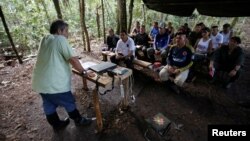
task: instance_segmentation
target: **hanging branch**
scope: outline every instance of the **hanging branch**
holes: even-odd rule
[[[15,46],[11,36],[7,25],[5,19],[2,9],[1,5],[0,8],[0,16],[2,20],[5,30],[10,41],[12,48],[16,55],[18,59],[20,64],[22,64],[23,63],[21,58],[18,53]]]
[[[105,19],[104,15],[105,17],[104,12],[104,7],[103,0],[101,0],[102,14],[103,28],[103,33],[104,43],[106,43],[106,39],[105,26]]]
[[[62,19],[62,14],[60,9],[60,5],[58,0],[53,0],[54,4],[57,14],[58,19]]]

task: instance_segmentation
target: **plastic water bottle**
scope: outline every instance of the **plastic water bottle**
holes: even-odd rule
[[[120,86],[120,93],[122,98],[124,98],[124,88],[122,83]]]

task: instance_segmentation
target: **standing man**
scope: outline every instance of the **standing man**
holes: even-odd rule
[[[171,46],[167,60],[168,60],[168,62],[166,66],[161,70],[159,74],[161,81],[165,81],[172,82],[172,81],[177,85],[171,85],[173,89],[176,93],[180,93],[178,87],[182,87],[188,76],[189,70],[193,63],[192,60],[193,48],[190,46],[186,45],[186,34],[184,33],[177,33],[176,36],[176,45]],[[172,83],[167,83],[170,84]]]
[[[240,42],[241,44],[241,39],[238,37],[235,36],[230,38],[229,45],[222,45],[219,49],[215,51],[214,56],[210,62],[210,67],[209,65],[210,70],[212,70],[214,66],[215,70],[215,73],[213,77],[213,82],[218,79],[220,79],[225,82],[224,83],[225,88],[230,88],[233,82],[234,82],[239,78],[241,70],[241,66],[243,65],[244,60],[244,56],[243,51],[241,47],[239,47]]]
[[[119,64],[120,61],[124,61],[124,63],[125,63],[127,67],[132,69],[133,67],[133,62],[132,64],[134,57],[135,45],[133,39],[132,39],[129,37],[128,36],[126,30],[122,30],[120,34],[120,39],[117,44],[116,50],[115,51],[116,55],[111,57],[110,58],[111,62],[116,63],[114,64]]]
[[[48,123],[52,126],[54,130],[59,130],[65,128],[70,122],[68,118],[64,120],[60,120],[56,110],[57,106],[63,106],[66,110],[70,118],[73,119],[76,125],[88,125],[92,122],[89,119],[82,117],[76,107],[75,100],[72,94],[71,89],[71,68],[70,64],[77,70],[86,76],[87,74],[86,70],[83,69],[78,59],[73,54],[72,48],[70,46],[67,40],[68,36],[68,24],[62,20],[56,20],[51,24],[50,29],[50,34],[45,36],[41,41],[39,48],[37,57],[37,61],[34,68],[32,76],[32,89],[39,93],[42,98],[43,102],[43,107]]]

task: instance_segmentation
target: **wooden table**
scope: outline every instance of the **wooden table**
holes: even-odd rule
[[[121,79],[124,87],[124,97],[122,101],[121,102],[121,106],[123,107],[127,107],[129,103],[129,101],[128,103],[130,93],[129,88],[129,78],[132,74],[132,70],[130,69],[128,69],[128,70],[125,74],[117,76],[115,76],[115,82],[117,82],[117,80]],[[99,100],[98,90],[95,88],[92,93],[93,95],[93,102],[96,115],[97,127],[99,132],[102,131],[103,127],[103,124],[101,112]],[[73,73],[78,75],[82,77],[83,85],[84,90],[88,90],[87,84],[87,80],[88,80],[95,83],[97,79],[97,75],[94,76],[96,77],[83,77],[77,70],[73,69],[72,68]],[[99,86],[104,87],[111,84],[112,82],[112,78],[108,76],[100,76],[100,77],[97,82]],[[120,84],[120,83],[121,82],[117,83]]]

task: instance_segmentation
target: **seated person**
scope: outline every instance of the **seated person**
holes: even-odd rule
[[[231,29],[230,24],[227,23],[223,25],[223,29],[220,33],[222,34],[223,38],[223,43],[221,44],[225,45],[228,45],[229,43],[230,38],[233,36],[233,31]]]
[[[115,51],[115,48],[119,39],[119,37],[118,36],[114,34],[114,30],[111,28],[108,30],[109,34],[107,37],[107,44],[108,48],[103,48],[102,51]]]
[[[240,42],[241,44],[241,39],[238,37],[235,36],[231,38],[229,42],[229,45],[222,45],[219,49],[215,51],[214,56],[213,56],[211,61],[210,62],[210,67],[209,65],[210,70],[213,70],[213,67],[215,70],[212,82],[214,82],[218,79],[219,79],[225,82],[224,83],[225,88],[230,88],[233,82],[234,82],[239,78],[241,66],[243,65],[244,60],[244,56],[243,51],[241,47],[239,47]]]
[[[189,42],[191,46],[194,46],[198,39],[202,38],[201,31],[202,27],[201,24],[196,24],[194,30],[195,31],[190,32],[190,33],[188,37]]]
[[[218,30],[218,26],[214,25],[213,27],[212,25],[212,29],[210,37],[212,41],[213,45],[213,51],[214,51],[219,48],[220,48],[222,43],[223,43],[223,38],[222,34],[220,34]]]
[[[192,59],[194,64],[192,66],[190,69],[190,71],[186,82],[193,82],[195,80],[198,70],[203,71],[204,71],[203,66],[206,66],[206,70],[208,73],[209,58],[211,57],[212,47],[212,42],[210,38],[209,39],[210,29],[208,27],[204,27],[201,31],[202,35],[202,38],[197,40],[197,41],[194,47],[195,51]]]
[[[152,27],[149,33],[150,39],[153,41],[156,35],[159,34],[158,22],[154,22]]]
[[[124,61],[124,63],[125,63],[127,67],[132,69],[133,67],[133,62],[132,64],[134,57],[134,53],[135,47],[134,42],[132,38],[128,37],[126,30],[122,30],[120,33],[120,38],[117,44],[115,51],[116,55],[111,57],[110,59],[112,63],[118,64],[121,62],[119,61]]]
[[[185,33],[181,33],[181,32],[176,34],[176,44],[170,47],[168,58],[167,57],[168,62],[166,66],[160,71],[159,76],[161,81],[164,81],[171,82],[167,84],[172,84],[173,81],[175,83],[172,85],[176,93],[179,93],[179,88],[177,87],[182,87],[188,76],[189,70],[193,63],[192,60],[193,48],[190,46],[186,45],[186,37]]]
[[[148,56],[147,58],[147,48],[149,48],[149,43],[147,43],[151,40],[150,39],[147,33],[145,33],[145,25],[142,25],[140,28],[140,33],[136,35],[134,41],[136,46],[135,53],[135,54],[138,59],[147,60]],[[139,55],[141,54],[138,52],[142,51],[143,53],[143,55]]]
[[[138,21],[136,21],[134,27],[131,32],[130,35],[132,39],[134,39],[136,35],[140,32],[140,22]]]
[[[194,46],[195,51],[194,56],[194,60],[197,62],[205,61],[206,58],[207,60],[207,56],[210,56],[213,47],[212,40],[209,38],[210,30],[208,27],[204,27],[206,28],[203,28],[201,32],[202,34],[202,38],[198,39],[195,45]]]
[[[169,35],[166,31],[166,30],[165,26],[166,27],[165,23],[161,23],[159,30],[159,34],[157,34],[154,40],[154,47],[149,48],[147,49],[147,53],[149,57],[151,62],[155,62],[155,55],[154,57],[155,53],[157,55],[161,55],[162,62],[161,60],[162,65],[166,65],[167,50],[166,50],[168,46],[169,40],[170,39]]]

